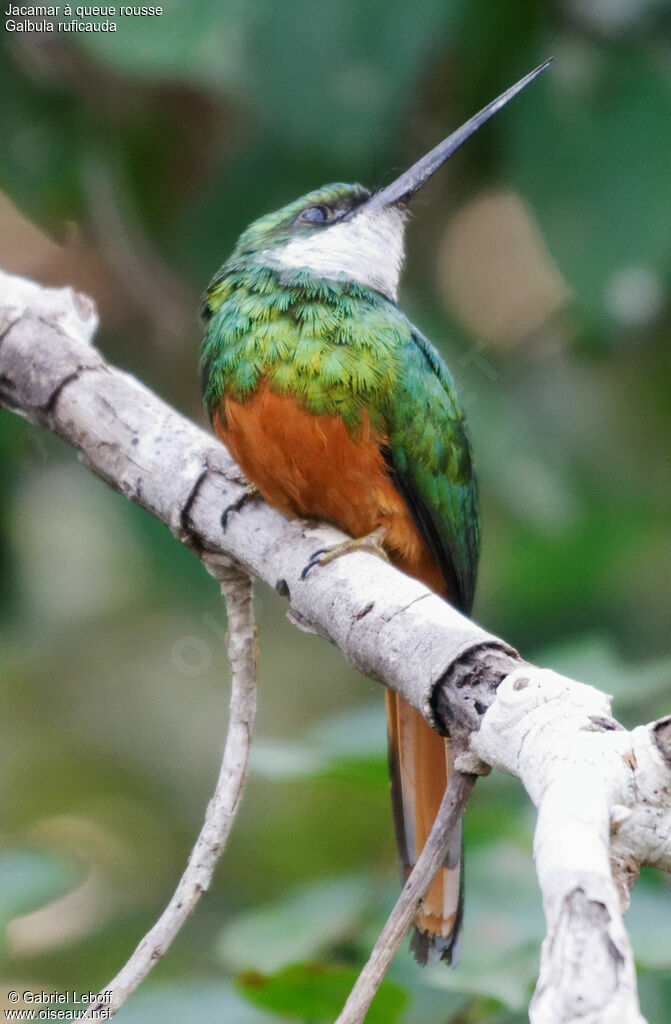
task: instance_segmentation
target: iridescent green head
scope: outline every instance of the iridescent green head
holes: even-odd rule
[[[235,254],[248,255],[283,245],[296,236],[308,236],[349,215],[371,197],[370,191],[358,184],[351,185],[336,183],[324,186],[305,195],[274,212],[265,215],[252,223],[241,235],[235,247]]]

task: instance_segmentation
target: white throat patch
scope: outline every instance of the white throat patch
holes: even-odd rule
[[[364,207],[354,215],[323,229],[294,238],[284,245],[262,254],[277,266],[295,269],[308,269],[318,277],[353,281],[381,292],[393,301],[397,300],[398,287],[404,256],[404,237],[405,211],[394,206],[371,212]]]

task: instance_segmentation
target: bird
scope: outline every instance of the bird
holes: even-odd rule
[[[302,575],[349,551],[365,548],[381,555],[468,615],[472,610],[479,552],[478,496],[469,438],[450,372],[435,347],[399,308],[398,289],[405,252],[404,233],[410,202],[425,183],[472,134],[540,74],[551,62],[545,62],[495,99],[392,182],[378,190],[338,183],[320,187],[253,222],[241,235],[233,251],[209,285],[201,308],[205,326],[201,360],[203,397],[213,428],[251,483],[241,500],[224,511],[222,522],[254,492],[290,517],[305,517],[335,524],[352,540],[315,553]],[[402,696],[386,689],[391,796],[402,877],[407,878],[431,830],[452,766],[449,745]],[[458,962],[463,918],[462,824],[452,833],[447,856],[416,916],[411,947],[419,963]]]

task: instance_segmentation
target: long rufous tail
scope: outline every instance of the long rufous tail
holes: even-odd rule
[[[389,756],[392,802],[402,877],[406,878],[419,855],[434,822],[447,782],[449,771],[449,749],[447,741],[432,730],[419,713],[399,695],[388,689],[386,693],[389,739]],[[439,871],[415,920],[415,932],[411,944],[416,959],[422,964],[431,964],[443,960],[455,966],[458,960],[461,942],[462,914],[462,822],[453,833],[445,863]]]

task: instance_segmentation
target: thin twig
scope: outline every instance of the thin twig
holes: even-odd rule
[[[390,915],[335,1024],[361,1024],[382,981],[391,963],[411,925],[421,903],[425,897],[438,870],[445,859],[452,833],[474,786],[475,777],[454,771],[450,776],[436,819],[422,851]]]
[[[164,954],[209,885],[238,810],[246,777],[250,744],[256,709],[256,640],[250,578],[237,569],[232,568],[221,576],[228,620],[227,647],[232,676],[231,709],[223,760],[215,792],[207,808],[204,824],[176,890],[160,918],[139,944],[125,965],[105,989],[106,999],[93,1005],[78,1019],[84,1021],[99,1020],[103,1011],[107,1020],[119,1009]]]

